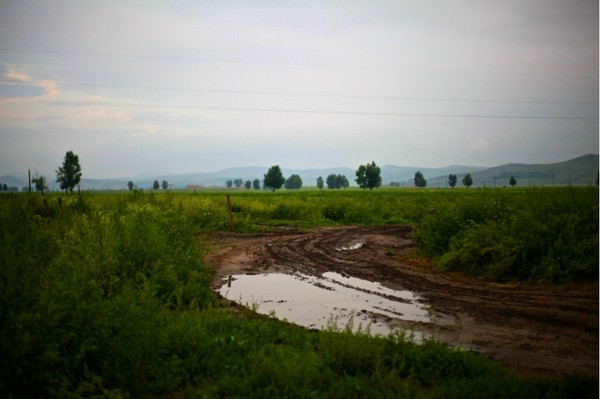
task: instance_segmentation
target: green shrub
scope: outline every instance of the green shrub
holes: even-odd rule
[[[432,206],[415,233],[420,248],[426,255],[439,257],[438,267],[443,270],[457,270],[499,281],[512,280],[528,280],[552,282],[564,282],[582,279],[596,279],[598,275],[598,214],[597,189],[593,188],[526,189],[516,193],[499,190],[486,191],[468,198],[456,198],[456,202],[442,202]]]

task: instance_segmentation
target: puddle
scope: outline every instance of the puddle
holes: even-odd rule
[[[337,251],[350,251],[360,249],[366,243],[362,242],[358,242],[354,243],[348,244],[347,245],[337,248],[334,249]]]
[[[220,294],[245,306],[255,308],[257,312],[268,315],[274,313],[276,317],[305,327],[323,329],[335,319],[338,328],[343,329],[351,322],[353,331],[361,330],[365,331],[368,326],[372,335],[386,335],[394,330],[399,321],[407,321],[431,323],[431,316],[427,305],[419,301],[419,297],[412,292],[388,289],[380,284],[332,272],[328,272],[319,277],[296,274],[292,275],[277,273],[250,275],[233,275],[230,288],[226,282],[219,290]],[[421,336],[415,332],[415,339],[420,340]]]

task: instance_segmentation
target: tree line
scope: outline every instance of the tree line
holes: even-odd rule
[[[74,188],[79,186],[82,174],[79,158],[73,151],[68,151],[65,155],[62,165],[56,170],[56,182],[60,183],[60,188],[67,193],[72,193]],[[272,165],[264,176],[262,189],[275,191],[283,187],[290,190],[298,190],[303,186],[303,182],[299,174],[293,174],[287,178],[284,177],[279,165]],[[355,173],[356,177],[355,181],[360,188],[372,190],[381,186],[382,182],[380,167],[373,161],[364,165],[360,165]],[[339,189],[349,187],[349,181],[345,175],[337,174],[331,174],[324,180],[320,175],[317,179],[317,187],[322,190],[326,184],[329,189]],[[248,190],[252,188],[256,190],[261,188],[259,179],[245,181],[241,179],[226,180],[226,186],[239,188],[243,186]],[[35,177],[31,180],[36,190],[42,193],[49,188],[46,185],[46,176],[35,173]],[[421,171],[416,171],[413,181],[416,188],[423,188],[427,186],[427,181]],[[473,185],[473,179],[470,173],[466,173],[462,179],[462,184],[468,188]],[[161,188],[167,190],[170,184],[164,179],[161,184],[156,179],[153,184],[153,189],[157,190]],[[447,184],[453,189],[456,185],[458,179],[456,174],[449,174]],[[5,184],[0,184],[0,191],[19,191],[14,187],[9,187]],[[518,181],[512,175],[508,183],[514,187]],[[130,180],[127,185],[130,192],[137,186]],[[391,182],[390,186],[400,186],[400,182]]]

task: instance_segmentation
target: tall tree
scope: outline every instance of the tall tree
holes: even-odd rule
[[[44,175],[38,175],[36,171],[34,178],[33,176],[32,180],[32,184],[33,182],[36,190],[37,191],[41,192],[42,196],[44,194],[44,190],[47,190],[46,181],[46,179]]]
[[[62,166],[56,170],[57,178],[56,182],[60,183],[60,188],[64,190],[67,194],[67,191],[73,192],[73,188],[79,184],[82,176],[81,167],[79,161],[79,157],[71,151],[68,151],[65,155]]]
[[[234,180],[234,184],[236,188],[240,188],[243,184],[243,179],[242,179],[239,178]]]
[[[254,178],[252,185],[253,185],[253,189],[258,190],[260,189],[260,181],[257,177],[255,180]]]
[[[249,180],[248,179],[245,183],[245,187],[247,190],[251,189],[252,185],[252,182]]]
[[[226,183],[227,188],[232,188],[233,184],[233,180],[227,180]]]
[[[467,187],[468,188],[473,184],[473,180],[471,175],[472,174],[468,173],[463,177],[462,181],[463,185]]]
[[[423,175],[420,171],[418,171],[415,173],[414,180],[414,185],[418,188],[422,188],[426,187],[427,183],[427,182]]]
[[[158,181],[159,180],[155,180],[153,184],[153,189],[156,190],[160,189],[160,185]]]
[[[131,191],[132,191],[135,186],[136,185],[132,182],[134,181],[128,181],[127,186],[130,192]]]
[[[364,165],[360,165],[356,173],[357,178],[355,180],[359,186],[364,189],[369,188],[369,190],[380,187],[382,182],[381,175],[381,171],[374,161],[370,164]]]
[[[364,165],[360,165],[357,170],[355,174],[356,174],[356,178],[355,180],[359,187],[365,189],[366,189],[367,185],[366,170],[366,166]]]
[[[169,186],[167,181],[165,180],[163,180],[161,185],[164,190],[168,189]]]
[[[323,189],[324,185],[324,182],[322,177],[320,175],[317,179],[317,185],[318,189]]]
[[[515,178],[513,177],[515,176],[511,176],[510,181],[509,179],[509,183],[513,188],[517,183],[517,182]]]
[[[448,178],[448,185],[452,188],[454,188],[456,186],[457,182],[457,176],[454,174],[450,174]]]
[[[274,191],[281,188],[285,181],[285,179],[279,166],[280,165],[273,165],[264,176],[264,180],[263,182],[265,188]]]

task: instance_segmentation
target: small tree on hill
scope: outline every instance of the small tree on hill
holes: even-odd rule
[[[415,174],[414,179],[414,183],[415,187],[420,188],[426,187],[427,183],[427,182],[423,175],[420,171],[417,171]]]
[[[452,188],[454,188],[456,186],[457,182],[457,176],[454,174],[450,174],[448,178],[448,185]]]
[[[79,185],[82,175],[81,171],[81,167],[79,163],[79,157],[71,151],[68,151],[65,155],[62,166],[56,170],[57,178],[56,182],[60,183],[60,188],[67,192],[67,190],[72,193],[74,187]]]
[[[511,176],[510,181],[509,179],[509,183],[513,188],[517,183],[517,182],[515,178],[513,177],[515,176]]]
[[[463,185],[467,187],[468,188],[473,184],[473,180],[470,173],[468,173],[463,177],[462,181]]]
[[[265,189],[269,189],[273,191],[280,189],[285,181],[285,179],[282,174],[282,172],[279,165],[273,165],[264,176],[264,181],[263,181]]]

